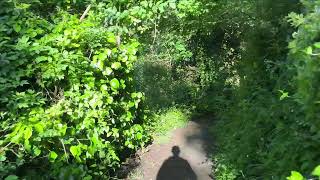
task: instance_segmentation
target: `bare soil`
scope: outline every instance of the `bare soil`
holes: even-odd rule
[[[208,145],[210,140],[207,134],[207,125],[203,123],[198,123],[191,120],[184,128],[180,128],[173,131],[169,142],[164,144],[153,144],[148,147],[147,148],[146,152],[140,154],[140,164],[139,169],[142,173],[142,180],[189,180],[208,180],[213,179],[211,175],[212,173],[212,164],[211,159],[207,156],[210,148]]]

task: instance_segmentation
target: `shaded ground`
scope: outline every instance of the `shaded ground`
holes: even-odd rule
[[[147,152],[140,155],[141,160],[139,169],[141,172],[141,176],[136,179],[147,180],[188,180],[186,179],[195,180],[208,180],[213,179],[209,176],[212,172],[211,168],[213,164],[207,154],[208,150],[207,143],[208,140],[207,135],[207,130],[205,125],[191,121],[184,128],[180,128],[173,131],[169,142],[162,144],[154,144],[148,147]]]

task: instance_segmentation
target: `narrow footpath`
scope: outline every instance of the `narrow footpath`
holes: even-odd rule
[[[142,174],[142,179],[145,180],[209,180],[213,179],[211,175],[212,173],[212,162],[207,153],[210,148],[207,146],[210,139],[207,134],[207,128],[206,124],[190,121],[185,127],[174,130],[171,134],[170,141],[163,144],[153,144],[148,147],[146,152],[141,154],[141,159],[139,168]]]

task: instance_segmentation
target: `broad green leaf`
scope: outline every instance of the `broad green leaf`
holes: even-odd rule
[[[81,153],[81,148],[78,146],[71,146],[70,149],[71,154],[75,157],[78,157]]]
[[[24,139],[27,140],[32,136],[32,128],[31,127],[27,127],[24,131]]]
[[[49,160],[52,162],[59,156],[55,153],[57,152],[51,151],[50,150],[49,156]]]
[[[141,133],[137,133],[136,136],[136,137],[138,140],[142,139],[143,135]]]
[[[85,180],[91,180],[92,178],[92,176],[88,175],[87,175],[82,179]]]
[[[18,176],[14,175],[10,175],[8,176],[3,180],[18,180],[19,179]]]
[[[31,151],[31,147],[30,142],[29,140],[25,140],[24,143],[24,147],[26,150],[26,151],[30,152]]]
[[[105,53],[100,53],[98,56],[98,60],[103,61],[107,59],[108,57],[109,56]]]
[[[310,55],[313,53],[313,50],[311,46],[310,45],[307,49],[306,47],[306,52],[309,56]]]
[[[164,11],[164,4],[160,4],[159,7],[160,14],[161,13],[165,12]]]
[[[172,9],[176,9],[176,4],[174,2],[170,2],[169,5]]]
[[[101,70],[105,69],[104,68],[104,62],[102,61],[98,61],[97,63],[97,67]]]
[[[108,96],[110,97],[107,97],[107,103],[109,104],[113,103],[113,99],[114,100],[112,96]]]
[[[36,58],[35,61],[35,62],[39,63],[45,61],[49,60],[47,59],[49,58],[44,56],[40,56]]]
[[[143,129],[141,125],[135,125],[135,129],[137,129],[139,131],[143,131]]]
[[[304,178],[303,177],[299,172],[295,171],[291,171],[291,176],[286,178],[288,179],[286,180],[303,180]]]
[[[116,36],[113,34],[109,34],[107,37],[107,41],[112,44],[116,44],[117,40],[116,41]]]
[[[18,24],[14,24],[13,28],[18,34],[20,32],[21,28],[22,27]]]
[[[42,124],[38,123],[39,124],[35,124],[34,127],[37,132],[41,134],[42,133],[44,132],[44,129]]]
[[[109,89],[107,85],[102,85],[100,88],[101,91],[108,91],[108,89]]]
[[[312,175],[317,176],[320,178],[320,165],[319,165],[313,170]]]
[[[119,81],[115,78],[110,81],[111,88],[117,90],[120,86],[120,85]]]
[[[103,75],[107,76],[111,75],[113,71],[110,67],[106,67],[102,73],[103,73]]]
[[[65,30],[64,31],[64,35],[67,36],[71,34],[72,33],[71,30],[67,29]]]
[[[78,155],[77,154],[77,147],[75,146],[71,146],[70,149],[71,154],[74,156]]]
[[[1,154],[0,155],[0,162],[1,162],[6,160],[6,157],[4,153],[3,153]]]
[[[317,42],[313,45],[317,48],[320,48],[320,42]]]
[[[34,146],[33,148],[33,152],[35,156],[39,156],[41,153],[41,151],[38,147]]]
[[[119,62],[114,62],[113,64],[112,62],[111,68],[116,70],[120,68],[121,67],[121,63]]]
[[[143,1],[139,3],[141,4],[141,6],[146,8],[147,6],[148,8],[148,1]]]
[[[103,151],[99,151],[99,157],[101,158],[105,158],[105,152]]]

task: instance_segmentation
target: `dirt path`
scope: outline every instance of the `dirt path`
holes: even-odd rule
[[[213,179],[210,177],[212,164],[206,153],[208,148],[207,145],[208,138],[207,133],[206,126],[192,121],[187,124],[186,127],[177,129],[173,131],[169,142],[164,144],[154,144],[148,147],[148,151],[141,155],[141,162],[140,169],[143,175],[142,179],[145,180],[188,180],[186,179],[195,180],[208,180]]]

